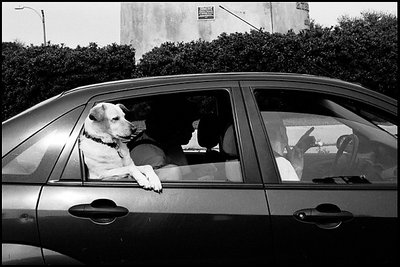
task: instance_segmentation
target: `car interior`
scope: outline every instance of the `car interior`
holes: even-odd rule
[[[347,102],[342,99],[329,99],[324,96],[313,98],[313,105],[302,105],[302,99],[307,99],[306,93],[292,95],[278,90],[274,94],[268,93],[267,97],[257,91],[255,94],[261,114],[266,111],[279,113],[283,120],[288,133],[289,146],[293,147],[301,134],[311,127],[315,128],[311,135],[315,135],[318,144],[308,150],[304,155],[304,168],[300,182],[311,183],[389,183],[397,182],[397,138],[397,127],[387,118],[360,105],[357,106],[359,110],[353,109],[354,105]],[[189,143],[182,146],[189,165],[193,171],[200,173],[209,168],[214,168],[214,175],[199,175],[189,178],[178,178],[188,181],[197,181],[201,180],[214,181],[243,182],[237,143],[229,94],[222,90],[200,94],[186,93],[187,100],[195,102],[199,112],[198,119],[193,122],[195,130]],[[122,103],[133,112],[126,114],[126,118],[134,123],[140,133],[146,128],[145,121],[146,115],[149,111],[152,96],[132,99],[116,100],[115,103]]]
[[[287,92],[278,92],[264,96],[261,91],[256,93],[256,96],[261,113],[274,111],[282,117],[288,133],[289,145],[293,147],[303,132],[314,126],[311,135],[315,135],[318,144],[308,150],[304,155],[304,167],[301,182],[328,183],[376,183],[393,182],[397,176],[397,140],[395,136],[397,132],[397,126],[382,128],[380,124],[390,125],[390,122],[376,116],[364,116],[370,112],[361,113],[354,109],[350,109],[344,100],[336,97],[332,98],[323,95],[319,96],[315,95],[311,98],[307,93]],[[303,105],[310,99],[314,100],[308,105]],[[299,134],[295,131],[304,131]]]
[[[174,179],[173,177],[168,181],[180,180],[182,179],[188,181],[192,180],[197,181],[201,180],[214,181],[243,182],[235,132],[234,133],[232,110],[228,92],[224,90],[217,90],[212,92],[202,93],[186,93],[182,94],[197,107],[198,117],[193,123],[194,131],[188,145],[181,145],[192,172],[198,174],[194,176],[182,177]],[[146,119],[151,111],[151,106],[157,99],[161,99],[162,95],[155,96],[109,101],[115,104],[119,103],[128,108],[129,112],[126,112],[125,118],[133,123],[137,129],[136,136],[146,129]],[[212,168],[213,170],[213,175],[203,175],[203,172]],[[87,177],[87,167],[85,167],[85,177]],[[126,177],[121,177],[121,181],[127,180]],[[159,172],[163,170],[156,170]]]

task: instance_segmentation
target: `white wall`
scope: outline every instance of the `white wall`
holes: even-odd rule
[[[150,51],[153,47],[158,46],[162,43],[167,41],[174,42],[187,42],[200,39],[207,41],[215,39],[223,32],[229,33],[240,32],[248,32],[254,28],[228,12],[221,8],[220,5],[257,28],[262,28],[266,31],[271,32],[271,31],[285,33],[291,28],[296,32],[309,27],[304,22],[309,19],[308,10],[297,8],[299,2],[131,2],[133,3],[121,2],[121,44],[132,44],[136,51],[136,59],[139,60],[143,53]],[[214,6],[214,19],[208,20],[198,20],[197,8],[200,6]]]

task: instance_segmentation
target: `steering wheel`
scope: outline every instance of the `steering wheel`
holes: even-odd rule
[[[339,159],[343,154],[345,150],[350,153],[350,159],[345,166],[345,170],[349,170],[355,165],[357,153],[358,151],[359,141],[358,137],[354,134],[349,134],[351,135],[344,135],[338,138],[336,146],[338,147],[338,150],[336,154],[335,159],[332,166],[332,170],[333,174],[336,174],[338,170],[338,165]],[[345,149],[348,148],[348,150]]]

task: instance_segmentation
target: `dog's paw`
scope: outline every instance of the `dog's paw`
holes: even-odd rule
[[[162,186],[160,181],[157,177],[157,179],[150,179],[150,183],[153,190],[159,193],[163,192],[162,191]]]
[[[162,186],[159,178],[155,172],[154,171],[152,166],[148,165],[145,165],[141,166],[137,166],[140,170],[143,175],[148,179],[150,186],[150,188],[156,192],[161,193],[162,189]]]
[[[136,180],[139,185],[140,186],[144,188],[145,189],[152,189],[152,187],[148,179],[136,179]]]
[[[159,178],[154,172],[155,171],[150,171],[152,172],[147,173],[147,177],[151,186],[151,188],[155,191],[161,194],[162,188],[161,182]]]

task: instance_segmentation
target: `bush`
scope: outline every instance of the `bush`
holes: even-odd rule
[[[130,46],[113,44],[102,48],[93,43],[86,47],[69,48],[57,45],[26,47],[18,43],[2,43],[2,57],[3,121],[33,105],[63,91],[79,86],[101,82],[146,76],[158,76],[191,73],[202,73],[248,71],[283,72],[300,73],[331,77],[361,84],[371,89],[396,98],[398,97],[397,80],[397,20],[396,16],[379,13],[363,13],[360,18],[341,17],[337,26],[328,28],[312,23],[309,30],[304,30],[297,34],[291,31],[285,34],[256,31],[229,34],[223,33],[211,42],[200,40],[183,43],[166,42],[144,54],[139,63],[135,66],[135,50]]]
[[[189,73],[247,71],[286,72],[311,74],[341,79],[346,81],[358,83],[364,86],[395,98],[398,96],[397,86],[397,20],[396,16],[379,13],[362,13],[361,18],[354,18],[342,17],[337,26],[328,28],[312,23],[309,30],[304,30],[297,34],[291,31],[285,34],[262,32],[253,30],[249,33],[233,33],[228,35],[224,32],[216,39],[210,42],[200,40],[187,43],[175,43],[167,42],[143,55],[137,68],[141,76],[154,76]]]
[[[41,46],[32,46],[26,47],[17,43],[2,43],[2,76],[3,106],[2,121],[52,96],[73,88],[84,85],[108,81],[131,78],[135,78],[135,50],[127,45],[119,45],[113,44],[100,48],[95,43],[91,43],[88,47],[81,47],[79,46],[75,49],[57,45]]]

